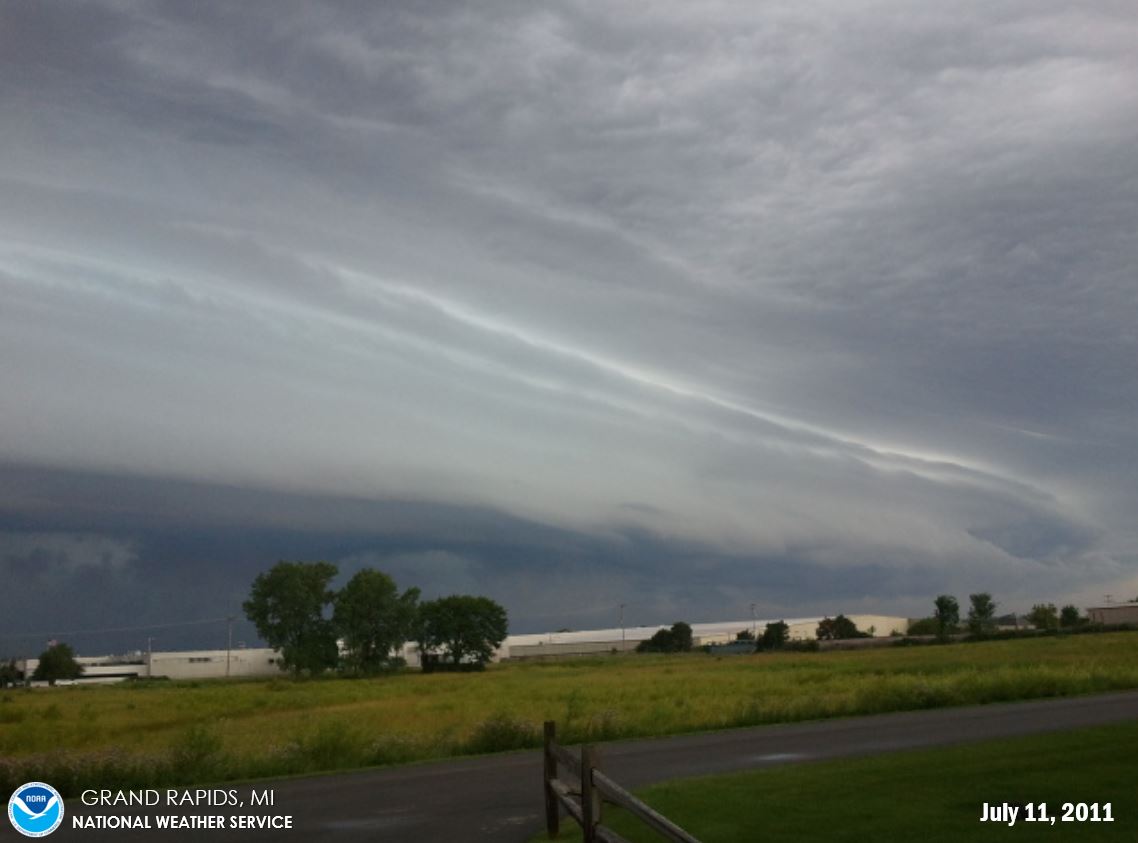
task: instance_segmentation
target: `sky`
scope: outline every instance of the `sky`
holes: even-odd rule
[[[280,559],[331,560],[342,576],[373,566],[430,596],[477,592],[503,603],[517,632],[616,625],[620,604],[630,625],[763,617],[865,612],[926,616],[936,594],[988,591],[1007,612],[1047,601],[1085,606],[1138,597],[1138,15],[1132,2],[964,2],[945,7],[893,2],[430,3],[201,3],[97,1],[62,4],[0,2],[0,584],[0,651],[37,651],[46,637],[65,636],[87,650],[220,644],[254,577]]]

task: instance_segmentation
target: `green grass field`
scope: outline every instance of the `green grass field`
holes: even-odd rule
[[[805,841],[919,840],[923,843],[958,843],[962,841],[1092,841],[1106,843],[1138,840],[1138,792],[1132,748],[1138,745],[1138,723],[940,749],[898,753],[864,759],[805,764],[771,770],[667,782],[637,792],[645,801],[705,843],[801,843]],[[1056,823],[1024,822],[1022,806],[1015,826],[979,822],[983,803],[1044,804]],[[647,843],[662,839],[624,811],[605,807],[604,822],[634,843]],[[1066,803],[1089,803],[1110,803],[1114,822],[1063,822],[1062,807]],[[581,841],[580,830],[572,820],[563,820],[560,841]],[[543,832],[534,842],[548,839]]]
[[[369,680],[266,681],[162,683],[10,690],[0,693],[0,785],[50,773],[52,782],[76,779],[97,768],[103,781],[176,783],[320,771],[538,746],[542,720],[555,719],[564,742],[657,735],[848,715],[1138,688],[1138,634],[1107,634],[861,651],[714,657],[706,655],[605,657],[582,661],[505,664],[477,674],[401,674]]]

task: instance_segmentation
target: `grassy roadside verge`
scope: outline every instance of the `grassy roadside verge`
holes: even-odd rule
[[[1132,748],[1138,745],[1138,722],[932,750],[913,751],[861,759],[811,763],[769,770],[667,782],[638,791],[644,800],[706,843],[740,843],[761,840],[771,843],[801,843],[807,841],[919,840],[923,843],[958,843],[962,841],[1132,841],[1138,838],[1138,797]],[[1045,804],[1057,823],[1023,822],[1023,807],[1015,824],[978,822],[983,803]],[[1111,803],[1115,822],[1062,822],[1061,813],[1063,803]],[[620,809],[606,808],[605,822],[634,843],[648,843],[661,839]],[[565,820],[559,841],[580,841],[581,835],[572,820]],[[548,839],[543,832],[534,842]]]
[[[704,655],[604,657],[578,661],[505,664],[478,674],[404,674],[369,680],[267,681],[168,683],[0,691],[0,787],[35,779],[62,783],[100,781],[108,787],[157,786],[300,774],[539,746],[541,721],[554,718],[564,742],[597,741],[916,709],[1081,694],[1138,688],[1138,634],[1132,632],[877,650],[718,657]]]

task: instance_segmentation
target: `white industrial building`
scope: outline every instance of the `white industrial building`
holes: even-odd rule
[[[77,657],[77,661],[84,669],[79,683],[112,682],[135,678],[164,678],[174,680],[267,677],[281,674],[280,653],[273,648],[238,648],[230,650],[209,650],[137,652],[122,656]],[[495,653],[494,661],[517,659],[583,656],[635,650],[636,646],[670,624],[508,636]],[[694,646],[730,643],[742,630],[751,630],[758,638],[771,620],[743,620],[691,624]],[[880,637],[906,633],[909,622],[907,618],[876,615],[849,615],[859,630]],[[791,640],[814,639],[820,617],[785,619]],[[412,668],[420,666],[419,650],[415,642],[407,642],[399,653]],[[38,665],[38,658],[17,660],[17,669],[30,678]]]
[[[231,650],[214,650],[155,652],[144,656],[147,660],[147,676],[177,679],[272,676],[281,672],[279,651],[269,648],[239,648]]]
[[[1121,624],[1138,624],[1138,602],[1130,602],[1126,603],[1118,603],[1088,608],[1087,613],[1088,618],[1091,623],[1108,625]]]
[[[231,650],[139,652],[118,656],[75,657],[78,664],[83,667],[83,674],[75,682],[84,684],[112,682],[141,678],[162,678],[179,680],[236,677],[272,676],[280,673],[278,651],[267,648],[240,648]],[[33,675],[39,663],[37,657],[16,661],[16,666],[27,678]]]
[[[634,650],[640,642],[651,638],[656,632],[670,625],[661,625],[508,636],[496,654],[498,659],[509,659],[561,657],[628,651]],[[723,644],[735,640],[738,633],[744,630],[752,631],[757,637],[761,636],[767,623],[783,620],[789,627],[788,633],[791,640],[807,640],[815,638],[817,627],[822,617],[805,618],[742,620],[691,624],[694,645]],[[877,615],[848,615],[860,630],[878,638],[907,633],[909,618]]]

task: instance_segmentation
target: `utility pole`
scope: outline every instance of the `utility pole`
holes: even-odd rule
[[[620,611],[620,622],[622,634],[622,653],[625,649],[626,643],[626,635],[624,621],[624,614],[625,604],[621,603],[619,607]]]
[[[226,677],[230,678],[230,668],[232,645],[232,631],[233,623],[235,619],[231,614],[227,619],[227,648],[226,671]]]
[[[756,603],[752,602],[750,605],[750,609],[752,618],[752,634],[757,640],[757,631],[756,608]]]
[[[147,677],[152,678],[152,643],[154,639],[153,636],[147,636]]]

